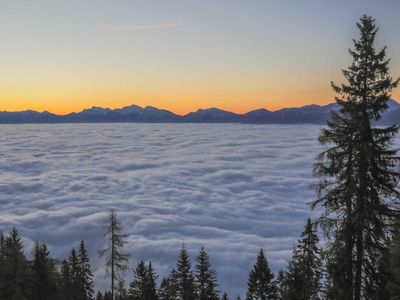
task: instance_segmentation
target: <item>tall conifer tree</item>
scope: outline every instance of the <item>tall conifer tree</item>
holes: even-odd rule
[[[30,300],[53,300],[53,296],[57,294],[56,277],[56,272],[54,262],[50,256],[46,244],[42,243],[36,242],[33,248],[33,256],[31,264],[30,281],[30,293],[27,298]]]
[[[24,254],[21,238],[16,228],[13,228],[8,235],[2,235],[0,241],[0,283],[0,298],[6,300],[25,299],[27,274],[27,261]]]
[[[276,299],[276,286],[274,280],[274,276],[270,269],[267,259],[262,248],[259,253],[255,264],[249,275],[248,284],[248,288],[246,296],[246,300],[259,300]]]
[[[213,269],[209,260],[209,256],[202,246],[197,258],[197,263],[195,269],[195,276],[198,293],[199,300],[216,300],[219,298],[217,288],[218,286],[216,274],[215,270]]]
[[[71,294],[72,288],[72,284],[71,279],[70,268],[69,264],[67,260],[63,260],[60,270],[59,274],[58,287],[57,292],[58,290],[58,299],[61,300],[72,300],[72,292]]]
[[[177,300],[179,296],[178,294],[179,290],[179,288],[177,278],[177,273],[175,269],[173,269],[168,277],[163,279],[160,285],[160,288],[158,294],[160,300]]]
[[[157,285],[156,281],[158,278],[158,276],[154,270],[150,261],[147,266],[147,276],[146,280],[147,286],[147,299],[152,300],[156,300],[158,299],[157,290]]]
[[[176,276],[178,287],[178,292],[181,300],[193,300],[197,299],[196,289],[195,284],[195,279],[193,273],[191,269],[191,262],[188,254],[186,249],[183,244],[180,251],[179,258],[177,263]]]
[[[88,253],[85,244],[83,240],[81,240],[78,255],[80,267],[81,275],[80,273],[81,288],[82,286],[81,293],[81,298],[79,299],[86,300],[90,300],[93,298],[94,292],[94,288],[93,275],[91,269],[90,261]]]
[[[318,242],[319,240],[315,228],[310,219],[308,219],[304,231],[301,235],[300,239],[293,252],[292,259],[289,261],[288,270],[283,279],[284,284],[282,293],[286,295],[289,299],[308,300],[314,300],[319,299],[321,289],[322,267],[322,262],[321,251],[318,247]]]
[[[116,280],[120,278],[121,273],[125,273],[128,267],[127,267],[129,255],[121,252],[121,250],[126,243],[125,239],[126,235],[122,234],[122,225],[118,222],[116,212],[112,209],[109,214],[108,223],[106,227],[105,234],[107,241],[107,247],[99,252],[101,257],[106,256],[106,261],[107,275],[110,275],[111,281],[111,291],[110,291],[112,300],[114,300],[114,293]]]
[[[148,266],[141,260],[136,267],[134,271],[134,279],[130,285],[129,291],[129,295],[132,300],[157,300],[156,286],[155,279],[156,281],[156,276],[150,262]]]
[[[81,299],[83,288],[82,284],[83,284],[81,276],[82,275],[81,264],[80,264],[78,256],[75,249],[73,248],[70,253],[68,260],[70,278],[71,282],[71,287],[70,285],[71,290],[72,300],[81,300]]]
[[[364,15],[357,25],[360,31],[360,38],[354,41],[354,49],[349,50],[353,60],[351,66],[342,72],[348,83],[339,86],[332,84],[337,96],[336,100],[340,108],[340,113],[334,114],[327,128],[320,135],[320,144],[332,146],[321,154],[315,168],[315,174],[321,177],[321,181],[316,187],[320,198],[312,204],[324,206],[325,211],[319,220],[330,239],[328,245],[329,257],[336,257],[338,264],[333,273],[343,275],[343,280],[332,277],[332,281],[339,285],[334,288],[343,291],[340,299],[351,299],[360,300],[363,296],[367,297],[366,291],[374,288],[378,263],[386,245],[393,219],[398,213],[398,203],[399,194],[397,186],[399,180],[397,151],[391,148],[393,138],[398,130],[397,126],[383,127],[374,127],[374,122],[379,120],[383,111],[387,110],[391,90],[399,84],[389,75],[388,66],[390,60],[386,58],[386,47],[379,51],[375,51],[375,39],[377,31],[374,19]]]

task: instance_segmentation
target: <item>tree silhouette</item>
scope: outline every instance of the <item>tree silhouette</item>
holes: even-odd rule
[[[360,32],[360,38],[354,41],[354,49],[349,51],[353,59],[352,64],[343,73],[347,83],[339,86],[332,84],[337,95],[336,99],[341,111],[333,115],[327,129],[323,130],[320,136],[320,144],[331,147],[320,154],[314,171],[321,179],[316,188],[319,197],[312,206],[321,205],[325,210],[319,221],[328,237],[328,258],[334,261],[328,262],[331,280],[334,285],[333,290],[342,291],[339,298],[360,300],[363,296],[367,297],[366,290],[373,290],[376,285],[376,276],[379,260],[386,247],[393,221],[398,215],[398,204],[399,194],[397,187],[399,178],[398,167],[399,158],[396,151],[391,148],[394,135],[399,131],[397,126],[383,127],[374,127],[374,122],[380,119],[382,112],[387,109],[391,90],[399,84],[389,74],[388,65],[390,60],[386,58],[386,48],[376,52],[374,44],[377,31],[374,18],[363,16],[357,25]]]
[[[128,263],[129,255],[121,252],[121,250],[126,243],[125,239],[127,236],[121,233],[122,231],[122,225],[118,222],[116,212],[112,209],[109,214],[108,221],[104,234],[106,238],[107,242],[107,247],[99,252],[100,258],[105,256],[106,260],[106,275],[111,277],[111,299],[114,300],[115,281],[120,278],[120,276],[126,272]]]
[[[248,288],[246,296],[246,300],[259,300],[276,299],[276,287],[275,283],[273,279],[274,277],[269,267],[267,259],[262,248],[259,253],[255,264],[249,275],[248,284]]]

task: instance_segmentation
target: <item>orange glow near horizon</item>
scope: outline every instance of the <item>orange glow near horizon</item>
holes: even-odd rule
[[[21,111],[30,109],[41,112],[46,111],[58,114],[65,114],[82,111],[83,109],[95,106],[112,109],[119,108],[135,104],[143,107],[148,106],[154,106],[161,109],[166,109],[177,114],[183,115],[202,108],[204,109],[214,107],[238,113],[244,113],[255,109],[264,108],[274,111],[283,108],[301,106],[309,104],[318,104],[323,105],[332,102],[332,95],[327,96],[325,101],[305,99],[297,99],[290,96],[275,96],[273,101],[265,100],[261,97],[258,99],[253,96],[250,102],[246,97],[240,96],[232,98],[228,98],[218,97],[218,100],[209,100],[198,97],[150,97],[157,100],[141,100],[135,97],[122,97],[123,101],[114,97],[106,98],[101,98],[91,97],[92,100],[81,99],[73,100],[69,100],[69,98],[62,97],[40,100],[22,100],[23,98],[17,97],[8,101],[0,101],[0,111]]]
[[[0,71],[7,75],[1,77],[5,79],[0,83],[0,111],[17,111],[26,110],[47,111],[58,114],[67,114],[95,106],[114,109],[135,104],[141,106],[154,106],[161,109],[166,109],[181,115],[203,108],[215,107],[238,113],[243,113],[256,109],[265,108],[272,111],[288,107],[296,107],[312,104],[324,105],[333,102],[334,94],[330,86],[330,80],[340,84],[343,80],[336,64],[325,68],[310,69],[306,66],[291,70],[284,66],[279,70],[280,62],[276,67],[279,71],[269,71],[268,65],[245,68],[235,72],[235,64],[230,65],[226,70],[214,69],[212,64],[190,70],[178,63],[154,70],[148,63],[134,69],[122,65],[102,62],[97,68],[91,68],[85,64],[58,65],[58,59],[50,66],[31,64],[25,68],[21,65],[6,63]],[[393,91],[393,99],[400,99],[400,88]],[[400,68],[396,66],[391,72],[394,77],[400,73]],[[338,66],[347,65],[347,61],[341,61]]]
[[[121,76],[119,80],[110,77],[98,78],[94,75],[77,81],[69,77],[55,80],[48,76],[44,78],[34,79],[23,78],[24,84],[12,82],[0,83],[0,111],[19,111],[29,109],[39,111],[47,111],[59,114],[67,114],[73,112],[78,112],[86,108],[97,106],[114,109],[134,104],[142,106],[149,105],[168,110],[180,115],[203,108],[217,107],[226,110],[238,113],[244,113],[254,109],[265,108],[271,110],[275,110],[287,107],[301,106],[309,104],[326,104],[333,101],[333,94],[326,79],[313,79],[313,74],[306,74],[302,76],[296,76],[296,81],[288,76],[272,77],[255,76],[250,78],[236,77],[232,76],[223,79],[215,78],[169,78],[165,76],[151,80],[136,78],[128,81],[125,76]],[[291,82],[289,87],[285,86],[285,82]],[[331,75],[325,73],[324,78]],[[322,85],[325,89],[319,89]]]
[[[221,95],[207,97],[204,95],[198,96],[182,95],[176,96],[144,95],[137,97],[121,94],[115,96],[107,95],[102,97],[84,96],[72,99],[69,95],[59,96],[51,95],[47,97],[33,97],[26,101],[22,95],[9,95],[8,100],[0,100],[0,111],[21,111],[30,109],[41,112],[46,111],[58,114],[67,114],[73,112],[78,112],[91,107],[96,106],[113,109],[127,106],[135,104],[143,107],[148,106],[154,106],[161,109],[166,109],[177,114],[183,115],[202,108],[209,108],[214,107],[238,113],[245,113],[254,109],[265,108],[272,111],[288,107],[297,107],[312,104],[324,105],[333,102],[334,94],[330,90],[311,93],[310,91],[308,97],[296,97],[296,92],[284,93],[286,92],[277,93],[265,97],[252,95],[248,96],[244,95],[230,95],[225,97]],[[392,95],[395,100],[400,99],[400,91],[396,90]],[[300,96],[302,91],[297,91]],[[142,100],[144,99],[155,99],[153,100]]]

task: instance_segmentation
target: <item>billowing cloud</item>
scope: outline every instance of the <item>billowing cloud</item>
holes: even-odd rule
[[[107,287],[101,262],[96,253],[104,244],[102,232],[108,209],[115,208],[129,240],[126,251],[132,254],[131,266],[142,260],[151,260],[161,276],[166,275],[175,265],[179,248],[184,241],[193,259],[202,245],[208,250],[218,273],[222,290],[234,296],[245,291],[248,273],[260,248],[264,248],[275,272],[285,264],[310,212],[307,202],[315,197],[309,186],[315,180],[312,176],[312,165],[319,148],[317,142],[318,126],[205,124],[60,124],[56,125],[0,125],[0,230],[7,231],[15,224],[26,238],[25,245],[29,248],[34,240],[46,241],[55,257],[64,258],[73,246],[77,246],[81,237],[87,241],[92,259],[99,288]]]
[[[144,24],[129,25],[121,26],[107,26],[104,31],[111,32],[119,32],[130,31],[143,30],[158,29],[162,29],[178,27],[181,27],[185,24],[181,22],[172,22],[168,23],[164,23]]]

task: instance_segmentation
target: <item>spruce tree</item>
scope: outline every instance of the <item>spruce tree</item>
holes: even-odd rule
[[[81,274],[80,272],[81,292],[80,299],[83,300],[90,300],[93,298],[94,292],[94,288],[93,275],[91,269],[90,261],[88,253],[85,244],[83,240],[81,240],[78,256],[80,267]]]
[[[126,290],[124,281],[123,280],[119,280],[116,290],[115,300],[132,300],[129,297],[128,291]]]
[[[168,278],[164,277],[161,281],[161,283],[158,292],[158,296],[160,300],[168,300],[172,298],[169,294],[169,289],[168,284],[169,286]]]
[[[229,300],[228,296],[226,292],[224,292],[222,298],[220,299],[225,300]]]
[[[152,300],[156,300],[158,299],[157,292],[157,286],[156,281],[158,278],[158,276],[154,270],[151,262],[149,262],[147,268],[147,276],[146,280],[147,288],[147,294],[146,292],[147,299]]]
[[[289,261],[288,270],[285,275],[286,289],[285,293],[292,299],[305,300],[315,300],[319,298],[319,294],[321,290],[321,285],[320,281],[322,277],[322,262],[321,251],[318,247],[318,238],[315,227],[312,223],[310,219],[308,219],[304,231],[301,235],[301,237],[293,252],[292,259]]]
[[[284,271],[282,271],[282,270],[278,272],[276,282],[277,295],[277,299],[285,300],[290,299],[289,294],[289,284],[287,281],[287,276]]]
[[[69,269],[71,282],[71,290],[72,300],[80,300],[82,295],[83,288],[81,278],[82,271],[78,256],[75,249],[73,248],[70,253],[68,260]]]
[[[72,291],[72,286],[70,270],[69,264],[67,260],[63,260],[61,266],[59,273],[57,287],[58,285],[57,293],[58,291],[58,299],[61,300],[71,300],[72,298],[71,289]]]
[[[145,299],[146,291],[146,278],[147,276],[146,271],[146,266],[144,262],[140,261],[134,270],[134,278],[131,284],[130,285],[128,294],[132,300],[143,300]]]
[[[157,300],[156,287],[155,279],[156,281],[156,276],[150,262],[148,266],[142,261],[140,261],[134,271],[134,279],[130,285],[129,291],[129,295],[131,299],[136,300]]]
[[[127,266],[129,255],[122,253],[121,249],[126,243],[125,239],[126,235],[122,234],[122,225],[118,222],[116,212],[112,209],[109,214],[108,223],[106,227],[105,234],[107,241],[107,247],[99,252],[100,257],[106,256],[106,274],[110,276],[111,280],[111,292],[110,290],[111,299],[114,300],[115,281],[120,278],[120,275],[125,273],[128,267]]]
[[[217,288],[218,286],[216,273],[214,269],[212,269],[207,252],[206,252],[202,246],[197,258],[197,263],[195,269],[195,276],[199,300],[216,300],[219,298]]]
[[[186,249],[183,244],[180,251],[179,258],[177,263],[176,276],[178,287],[178,294],[181,300],[192,300],[197,299],[195,283],[195,279],[193,273],[191,269],[191,262],[188,254]]]
[[[50,256],[46,244],[42,243],[36,242],[33,248],[33,256],[31,264],[30,281],[30,292],[27,298],[30,300],[53,300],[54,295],[57,294],[56,285],[56,272],[54,262]]]
[[[175,269],[173,269],[168,277],[163,279],[160,285],[160,290],[159,288],[158,296],[160,300],[177,300],[178,298],[179,288],[177,278],[177,273]]]
[[[276,299],[276,286],[274,281],[274,277],[269,267],[267,259],[262,248],[259,253],[255,264],[249,275],[248,284],[248,288],[246,296],[246,300],[259,300]]]
[[[15,226],[8,235],[1,235],[0,240],[0,292],[0,298],[6,300],[25,299],[27,279],[27,261],[23,252],[23,245],[20,236]]]
[[[398,126],[382,127],[375,127],[373,123],[380,119],[382,112],[387,109],[391,90],[399,83],[389,75],[388,66],[390,60],[386,59],[386,48],[376,52],[374,44],[377,30],[374,19],[364,15],[357,25],[360,31],[360,38],[354,41],[354,49],[350,50],[353,61],[350,67],[342,72],[348,83],[339,86],[332,84],[337,95],[336,99],[341,111],[334,115],[327,128],[321,133],[320,140],[322,144],[330,147],[321,154],[315,168],[315,174],[321,177],[321,181],[316,187],[320,198],[314,202],[312,206],[321,205],[325,210],[320,220],[328,237],[328,257],[336,257],[339,264],[334,273],[343,276],[343,281],[332,277],[332,281],[342,285],[334,287],[344,292],[340,299],[360,299],[368,296],[365,291],[373,290],[377,280],[376,274],[380,258],[385,249],[394,217],[398,215],[398,202],[399,194],[397,187],[399,176],[397,170],[399,158],[396,151],[391,148],[393,138],[398,130]]]

